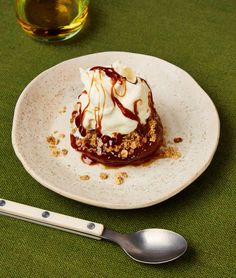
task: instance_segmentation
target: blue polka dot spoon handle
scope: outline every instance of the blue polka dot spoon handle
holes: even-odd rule
[[[42,209],[22,204],[4,199],[0,199],[0,214],[19,219],[50,227],[58,229],[96,239],[100,240],[104,229],[104,227],[102,224],[89,221],[73,217]]]

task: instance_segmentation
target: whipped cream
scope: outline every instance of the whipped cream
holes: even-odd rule
[[[96,67],[89,69],[80,69],[81,79],[84,85],[84,89],[82,93],[79,97],[77,111],[80,116],[80,123],[85,130],[98,130],[103,135],[107,135],[111,137],[116,133],[119,133],[123,135],[127,134],[135,130],[139,124],[145,124],[151,113],[150,100],[151,91],[145,80],[138,78],[133,70],[117,61],[109,67]]]

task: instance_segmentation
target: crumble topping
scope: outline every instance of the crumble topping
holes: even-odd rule
[[[142,148],[145,143],[152,142],[150,143],[161,141],[163,137],[158,132],[159,120],[154,117],[150,117],[147,122],[145,135],[141,134],[136,130],[133,131],[126,135],[122,135],[122,140],[119,141],[118,135],[114,133],[114,137],[104,141],[103,138],[97,136],[97,134],[95,130],[88,131],[84,138],[76,138],[76,144],[79,150],[83,152],[83,151],[87,151],[91,153],[94,153],[100,156],[105,153],[106,154],[110,154],[119,158],[125,159],[134,155],[136,150]],[[74,134],[77,130],[77,128],[72,128],[70,133]],[[72,114],[72,118],[75,118],[77,116],[74,114]],[[111,140],[116,140],[114,145]],[[117,139],[118,143],[116,143]]]
[[[125,178],[129,177],[128,176],[127,172],[119,172],[115,174],[114,180],[117,185],[119,185],[123,183]]]
[[[51,154],[53,155],[51,156],[58,157],[60,154],[60,150],[56,148],[53,148]]]
[[[68,154],[68,150],[66,149],[62,149],[61,151],[62,155],[66,156]]]
[[[124,178],[121,176],[115,176],[114,180],[117,185],[119,185],[123,183],[124,182]]]
[[[80,175],[80,180],[89,180],[90,178],[90,176],[88,175]]]
[[[77,131],[77,128],[72,128],[71,131],[72,135],[73,134]]]
[[[128,178],[128,173],[126,172],[119,172],[121,173],[117,173],[124,178]]]
[[[65,134],[62,133],[61,135],[60,133],[58,137],[61,139],[64,139],[65,138]]]
[[[66,149],[61,149],[56,147],[50,146],[49,147],[51,150],[51,155],[55,157],[64,156],[66,156],[68,154],[68,150]]]
[[[128,151],[124,149],[120,152],[120,156],[123,158],[127,158],[128,156]]]
[[[64,148],[59,148],[58,145],[60,142],[60,140],[54,136],[52,135],[51,135],[46,138],[46,139],[49,145],[49,149],[51,150],[51,154],[53,157],[66,156],[68,154],[68,150]],[[62,139],[65,138],[65,134],[59,134],[58,137]],[[54,131],[53,134],[57,134],[58,132],[59,131]]]
[[[158,158],[170,158],[177,159],[181,157],[181,154],[179,150],[177,149],[179,148],[173,147],[167,147],[162,149],[161,148],[159,155],[158,153]]]
[[[58,145],[60,141],[60,140],[55,137],[51,135],[52,136],[48,136],[47,138],[47,142],[51,145]]]
[[[115,174],[114,179],[115,184],[119,185],[123,183],[124,183],[125,178],[128,178],[128,176],[127,172],[119,172]],[[104,172],[101,172],[99,175],[100,179],[105,180],[109,178],[109,174]],[[90,179],[90,176],[88,175],[80,175],[80,180],[81,180],[85,181]]]
[[[100,178],[103,180],[108,179],[108,174],[103,172],[100,173]]]

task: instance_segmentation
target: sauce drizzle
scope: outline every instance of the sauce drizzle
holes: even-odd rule
[[[117,105],[121,112],[125,117],[138,122],[138,127],[142,126],[141,125],[140,119],[138,115],[138,103],[143,100],[140,99],[136,100],[133,107],[134,112],[123,106],[122,102],[115,96],[123,97],[126,93],[126,83],[127,79],[115,71],[114,68],[110,67],[95,66],[90,69],[90,71],[94,71],[99,70],[99,75],[100,81],[102,81],[101,72],[104,72],[111,80],[111,96],[114,106]],[[87,133],[86,129],[83,125],[83,121],[85,116],[86,111],[90,104],[90,92],[93,85],[94,77],[91,83],[89,92],[83,91],[79,98],[83,94],[88,94],[88,102],[86,106],[82,110],[82,106],[81,102],[78,102],[79,108],[78,115],[75,120],[75,123],[80,133],[84,137]],[[98,106],[94,111],[94,115],[96,124],[95,128],[97,135],[101,136],[103,112],[104,110],[106,98],[106,94],[101,82],[101,86],[104,98],[104,101],[101,105],[100,100],[100,93],[97,87],[97,90],[99,94],[99,101]],[[116,91],[115,86],[118,83],[124,86],[124,91],[120,94]],[[148,97],[148,103],[151,110],[153,106],[153,101],[151,92],[151,88]],[[146,81],[144,79],[140,78],[141,81],[146,83],[149,88],[150,88]],[[135,85],[138,81],[137,77],[135,83],[129,82]]]

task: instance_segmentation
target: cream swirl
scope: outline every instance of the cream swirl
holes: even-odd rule
[[[111,67],[95,67],[85,70],[80,68],[81,78],[85,88],[79,97],[78,105],[76,109],[78,115],[76,120],[76,124],[80,131],[79,136],[83,137],[86,133],[86,130],[96,130],[98,133],[112,137],[114,133],[127,134],[135,130],[139,124],[145,124],[151,113],[152,107],[150,107],[150,103],[151,91],[145,80],[136,76],[132,69],[125,66],[119,62],[115,62]]]

